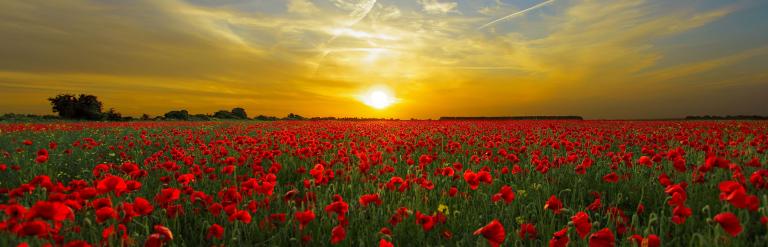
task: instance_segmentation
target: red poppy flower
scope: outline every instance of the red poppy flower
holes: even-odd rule
[[[302,212],[296,212],[295,215],[296,220],[299,222],[299,228],[302,229],[311,221],[315,218],[315,212],[310,209],[308,209]]]
[[[223,207],[221,204],[217,203],[213,203],[212,205],[208,207],[208,211],[213,215],[216,216],[220,215],[223,209]]]
[[[99,209],[103,207],[112,207],[113,205],[110,197],[104,197],[106,198],[102,198],[94,199],[91,203],[93,208],[95,209]]]
[[[153,228],[154,232],[159,234],[163,236],[165,238],[169,240],[171,240],[173,239],[173,235],[170,229],[162,225],[155,225]]]
[[[184,186],[188,186],[191,181],[192,183],[195,179],[195,178],[194,174],[185,174],[178,176],[176,180],[178,180],[176,181]]]
[[[474,172],[470,170],[466,170],[463,175],[464,179],[470,187],[471,190],[476,190],[478,187],[480,182],[480,178],[477,173],[474,173]]]
[[[415,215],[417,224],[421,225],[424,231],[430,231],[434,226],[436,222],[435,218],[433,216],[422,214],[421,212],[417,211]]]
[[[589,215],[584,212],[578,212],[577,214],[570,218],[576,228],[576,230],[580,238],[583,239],[590,233],[592,225],[591,224],[589,220]]]
[[[22,217],[27,211],[26,207],[23,206],[19,204],[10,204],[12,205],[7,205],[3,209],[1,205],[0,208],[2,208],[6,215],[12,219],[18,219]]]
[[[645,211],[645,206],[641,203],[639,203],[637,207],[636,212],[638,215],[643,214]]]
[[[44,163],[48,161],[49,157],[50,156],[44,155],[39,155],[41,156],[37,156],[35,160],[36,163]]]
[[[618,182],[619,177],[618,176],[615,172],[612,172],[608,174],[604,176],[603,175],[603,180],[608,183],[614,183]]]
[[[390,242],[384,239],[380,239],[379,243],[379,247],[394,247],[394,245]]]
[[[161,225],[155,225],[153,229],[154,229],[154,233],[149,235],[145,243],[145,247],[160,247],[169,241],[173,240],[173,236],[171,230]]]
[[[377,205],[381,205],[382,203],[382,201],[380,199],[378,194],[368,194],[364,195],[359,198],[359,202],[363,207],[367,207],[370,203],[373,203]]]
[[[568,244],[570,240],[568,236],[568,229],[567,227],[563,229],[554,233],[552,238],[550,239],[549,244],[550,247],[566,247]]]
[[[41,237],[45,236],[49,234],[50,227],[49,223],[44,221],[38,220],[34,220],[32,221],[26,222],[16,225],[13,231],[20,237],[29,236],[36,236]]]
[[[683,158],[678,156],[673,162],[673,168],[677,171],[682,173],[686,172],[687,167],[686,166],[686,160]]]
[[[451,197],[455,196],[458,192],[458,189],[454,186],[450,187],[448,193],[450,197]]]
[[[685,222],[687,218],[688,217],[692,215],[692,210],[684,205],[679,205],[674,208],[673,209],[673,214],[672,219],[673,223],[677,224],[681,224]]]
[[[601,198],[598,197],[590,204],[586,207],[587,210],[591,211],[595,211],[599,210],[602,207]]]
[[[719,183],[718,187],[721,192],[720,195],[720,200],[725,200],[733,204],[737,207],[742,206],[747,195],[746,190],[740,183],[733,181],[726,181]]]
[[[66,219],[74,219],[74,214],[71,208],[62,203],[58,202],[38,201],[26,213],[25,218],[29,220],[30,219],[41,218],[47,220],[51,220],[57,222],[62,221]]]
[[[687,194],[684,188],[688,185],[683,182],[683,183],[678,184],[674,184],[668,185],[665,189],[665,193],[666,193],[672,197],[673,198],[666,203],[671,206],[680,206],[684,204],[687,199]]]
[[[603,229],[592,234],[589,238],[589,246],[592,247],[611,247],[615,246],[615,240],[614,235],[610,229],[608,228],[603,228]]]
[[[73,241],[68,242],[63,246],[66,247],[90,247],[93,245],[91,245],[87,242],[83,240],[75,240]]]
[[[107,220],[112,219],[116,219],[118,216],[116,211],[111,207],[103,207],[95,211],[96,217],[96,221],[97,223],[101,223]]]
[[[235,168],[235,166],[233,165],[227,165],[222,168],[222,173],[227,174],[232,174],[234,172]]]
[[[339,225],[338,225],[334,227],[331,232],[331,241],[330,239],[331,244],[336,244],[342,241],[346,238],[346,232],[343,226]]]
[[[544,209],[548,209],[553,211],[555,214],[559,214],[563,206],[562,202],[554,195],[552,195],[547,201],[545,204]]]
[[[478,179],[481,182],[488,184],[492,184],[493,180],[488,168],[489,167],[484,167],[485,169],[480,171],[477,173]]]
[[[500,192],[495,194],[491,197],[492,202],[496,202],[502,199],[504,200],[506,204],[510,203],[514,200],[515,196],[512,187],[508,186],[509,185],[504,185],[500,190]]]
[[[715,216],[714,219],[724,230],[732,236],[735,237],[740,233],[741,233],[743,229],[739,221],[739,220],[735,214],[728,212],[724,212],[726,213],[721,213]]]
[[[152,213],[154,209],[153,205],[147,200],[144,198],[140,197],[136,197],[134,200],[133,204],[132,204],[134,212],[138,213],[140,215],[148,215]]]
[[[251,223],[252,219],[251,215],[250,214],[247,210],[237,210],[236,212],[229,216],[229,218],[228,218],[230,222],[237,220],[247,224]]]
[[[537,238],[538,233],[536,228],[535,225],[529,223],[525,223],[520,226],[520,230],[518,232],[518,236],[523,240],[533,239]]]
[[[639,247],[657,247],[661,246],[661,242],[658,236],[654,234],[649,235],[645,238],[640,235],[636,234],[630,237]]]
[[[477,230],[472,234],[477,235],[481,235],[488,240],[489,245],[493,247],[497,247],[503,243],[506,237],[506,234],[503,226],[498,220],[494,219],[490,223],[483,227]]]
[[[390,179],[386,184],[387,189],[392,190],[398,189],[397,188],[398,186],[402,186],[405,182],[406,181],[402,178],[397,176],[395,176],[391,178]]]
[[[144,247],[162,247],[166,241],[162,235],[157,233],[153,233],[148,236],[146,241],[145,242]]]
[[[125,182],[121,177],[109,175],[98,182],[96,187],[99,192],[103,194],[106,193],[113,192],[119,196],[123,192],[127,190],[127,186]]]
[[[651,158],[647,156],[642,156],[638,159],[638,163],[645,166],[650,167],[653,165]]]
[[[753,184],[754,187],[758,189],[764,189],[768,188],[768,170],[764,169],[762,169],[754,172],[750,175],[750,179],[749,180],[751,184]],[[2,165],[0,165],[0,170],[2,170]]]
[[[216,237],[214,238],[221,239],[223,236],[224,232],[224,228],[221,226],[217,224],[214,224],[209,227],[206,239],[210,239],[212,237]]]
[[[174,201],[178,200],[181,194],[181,191],[175,188],[165,188],[167,189],[162,189],[160,193],[156,195],[155,200],[158,203],[164,205]]]
[[[347,203],[343,201],[335,201],[325,207],[325,211],[329,213],[334,213],[337,215],[337,219],[341,219],[347,214],[348,210],[349,207]]]

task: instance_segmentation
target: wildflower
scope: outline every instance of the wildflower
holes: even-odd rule
[[[490,222],[490,223],[483,227],[477,230],[472,234],[477,235],[481,235],[488,240],[488,243],[493,247],[497,247],[503,243],[505,239],[506,235],[503,225],[497,220],[495,219]]]
[[[715,216],[714,219],[724,230],[732,236],[735,237],[740,233],[741,233],[743,229],[738,219],[735,214],[728,212],[724,212],[726,213],[721,213]]]

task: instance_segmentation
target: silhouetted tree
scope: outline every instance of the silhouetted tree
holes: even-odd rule
[[[231,112],[236,118],[243,119],[248,119],[247,113],[246,113],[245,109],[237,107],[232,109]]]
[[[274,121],[278,120],[278,118],[274,116],[271,116],[259,115],[253,119],[263,121]]]
[[[302,120],[305,118],[301,116],[293,113],[289,113],[284,119],[289,120]]]
[[[190,120],[201,121],[208,121],[210,120],[210,116],[205,114],[197,114],[190,116]]]
[[[237,117],[232,113],[228,111],[224,110],[222,110],[215,112],[213,115],[214,118],[223,119],[233,119]]]
[[[53,112],[58,113],[60,117],[72,119],[76,118],[76,114],[77,98],[73,95],[66,94],[62,94],[48,99],[51,103]]]
[[[142,114],[141,119],[142,121],[146,121],[151,120],[151,117],[147,114]]]
[[[118,112],[116,111],[112,108],[110,108],[107,112],[103,113],[103,118],[104,120],[113,121],[119,121],[123,120],[122,115]]]
[[[90,95],[80,94],[77,101],[77,106],[76,108],[79,116],[84,119],[93,120],[97,120],[101,119],[102,115],[102,103],[98,100],[96,96]]]
[[[51,103],[53,112],[58,113],[61,118],[78,119],[99,120],[102,116],[102,103],[93,95],[89,95],[81,94],[77,97],[69,94],[62,94],[48,99]]]
[[[165,118],[168,119],[187,120],[189,119],[189,114],[187,110],[173,110],[175,111],[170,111],[164,114]]]

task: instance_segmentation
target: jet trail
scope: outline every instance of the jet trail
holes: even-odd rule
[[[523,10],[516,12],[506,16],[490,22],[479,27],[478,29],[482,29],[489,26],[501,21],[521,15],[525,14],[527,12],[531,11],[549,4],[555,1],[556,0],[547,0]]]
[[[354,19],[345,25],[346,28],[353,26],[359,22],[366,17],[370,13],[377,2],[377,0],[369,0],[360,8],[356,9],[349,15]],[[332,37],[325,42],[321,44],[318,48],[323,51],[315,68],[313,75],[317,74],[326,57],[333,51],[325,50],[327,46],[337,39],[340,34],[332,34]]]

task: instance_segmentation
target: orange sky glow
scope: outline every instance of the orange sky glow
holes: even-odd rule
[[[170,110],[186,109],[193,113],[207,113],[243,106],[252,117],[259,114],[281,116],[292,113],[308,116],[423,118],[450,116],[580,115],[589,118],[667,118],[691,115],[721,115],[768,114],[768,2],[757,0],[732,1],[568,0],[262,0],[226,0],[50,1],[0,1],[0,113],[52,114],[47,98],[60,93],[87,93],[99,96],[106,106],[128,115],[160,115]]]

